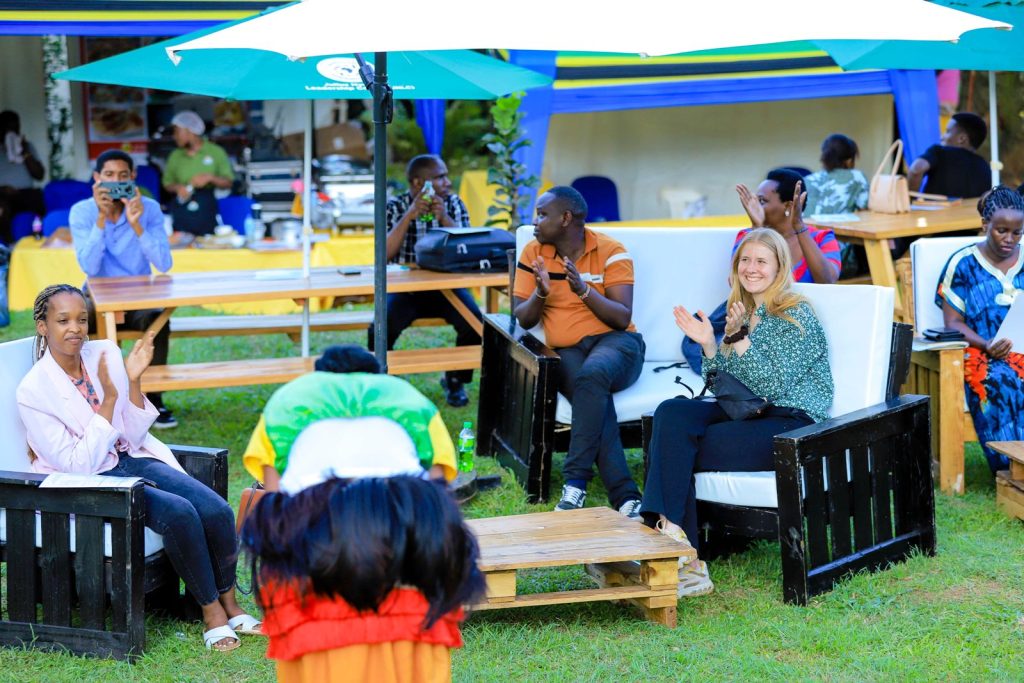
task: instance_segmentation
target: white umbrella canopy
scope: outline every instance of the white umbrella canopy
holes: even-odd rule
[[[495,47],[530,50],[592,50],[659,55],[727,47],[810,39],[851,39],[955,41],[966,31],[982,28],[1011,28],[1006,24],[921,0],[714,0],[698,2],[679,0],[642,0],[602,11],[579,2],[540,0],[520,0],[488,18],[479,0],[448,0],[441,11],[413,2],[396,2],[385,11],[375,2],[348,3],[337,0],[304,0],[243,23],[167,48],[174,60],[185,50],[215,48],[259,48],[296,58],[340,52],[368,52]]]

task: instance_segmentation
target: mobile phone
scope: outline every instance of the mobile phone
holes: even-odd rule
[[[356,276],[361,273],[361,269],[358,267],[343,267],[338,269],[339,273],[346,276]]]
[[[100,186],[109,190],[109,195],[112,200],[129,199],[135,195],[136,191],[136,184],[132,181],[108,181],[100,183]]]

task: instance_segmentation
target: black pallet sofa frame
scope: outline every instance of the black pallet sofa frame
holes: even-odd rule
[[[65,651],[132,661],[144,653],[146,605],[188,619],[200,617],[199,607],[191,597],[181,592],[179,579],[163,550],[146,558],[143,545],[144,513],[143,484],[103,489],[38,488],[45,475],[0,470],[0,506],[6,510],[6,542],[0,546],[0,561],[6,573],[2,596],[6,608],[0,615],[0,645]],[[169,446],[186,472],[227,499],[227,450],[185,446]],[[104,557],[104,524],[110,524],[111,558]],[[73,524],[76,538],[76,552],[70,552],[69,536]],[[37,518],[43,531],[41,547],[36,547]]]
[[[915,550],[932,556],[935,551],[934,494],[932,484],[928,397],[897,394],[909,371],[912,334],[911,326],[894,323],[885,402],[775,437],[778,508],[743,507],[698,501],[702,555],[713,557],[741,548],[752,538],[779,539],[782,548],[784,600],[804,605],[809,597],[828,590],[843,575],[861,569],[875,569],[905,558]],[[568,430],[556,430],[557,368],[560,357],[505,314],[485,315],[480,391],[478,451],[496,457],[518,477],[532,502],[549,498],[552,451],[567,446]],[[628,448],[645,447],[651,427],[641,420],[620,424],[623,443]]]

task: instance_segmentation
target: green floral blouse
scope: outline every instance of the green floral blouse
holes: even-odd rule
[[[705,381],[710,370],[725,370],[747,385],[753,393],[766,398],[774,405],[804,410],[816,423],[827,419],[833,401],[834,387],[828,356],[828,346],[824,332],[810,305],[804,301],[788,311],[799,327],[781,317],[767,315],[763,303],[755,312],[761,319],[750,335],[751,347],[741,356],[732,351],[726,353],[718,352],[714,357],[703,361],[702,372]]]

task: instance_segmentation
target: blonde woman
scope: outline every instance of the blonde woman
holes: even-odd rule
[[[772,229],[755,229],[746,234],[732,259],[732,289],[727,304],[726,335],[717,347],[712,326],[702,310],[693,315],[681,305],[674,308],[675,319],[682,332],[700,345],[704,356],[702,372],[705,378],[711,370],[727,371],[746,385],[754,394],[767,398],[772,406],[758,417],[741,421],[731,420],[717,403],[683,398],[664,401],[655,412],[649,467],[642,506],[645,520],[670,537],[687,541],[698,550],[694,473],[700,471],[762,471],[774,469],[773,436],[826,418],[832,402],[833,386],[825,335],[810,305],[792,290],[791,257],[784,238]],[[680,567],[679,597],[707,594],[714,589],[704,562],[696,560]]]

